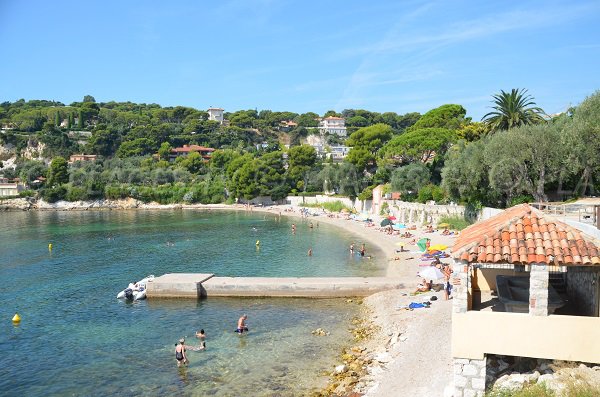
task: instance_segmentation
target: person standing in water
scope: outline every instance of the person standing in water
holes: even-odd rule
[[[199,349],[203,350],[206,349],[206,344],[205,339],[206,341],[206,335],[204,329],[202,329],[198,332],[196,332],[196,337],[199,339],[200,343]]]
[[[308,256],[312,256],[313,250],[312,252],[312,248],[309,248],[308,251]]]
[[[181,338],[176,346],[175,353],[175,357],[177,362],[177,366],[180,367],[189,363],[189,362],[187,358],[185,344],[185,339]]]
[[[350,253],[353,254],[354,254],[354,245],[353,241],[350,245]]]
[[[244,315],[239,318],[237,326],[236,332],[241,334],[248,331],[248,328],[246,324],[247,316],[245,313]]]
[[[366,252],[365,245],[364,243],[362,244],[361,245],[360,253],[361,257],[364,257]]]

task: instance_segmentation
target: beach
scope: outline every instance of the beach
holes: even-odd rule
[[[349,231],[361,237],[362,241],[354,241],[355,248],[365,243],[368,256],[370,246],[376,246],[385,253],[387,265],[386,276],[402,279],[403,288],[374,294],[364,299],[365,313],[378,331],[367,340],[361,342],[361,347],[366,349],[363,355],[374,357],[366,373],[354,387],[357,392],[369,397],[406,396],[446,396],[445,390],[452,380],[451,329],[452,300],[444,300],[443,292],[433,292],[411,295],[421,279],[417,274],[422,267],[421,255],[416,245],[408,245],[411,240],[424,237],[432,239],[432,244],[441,244],[451,247],[456,237],[441,235],[441,230],[428,233],[421,228],[409,231],[415,236],[407,239],[384,233],[375,226],[367,227],[365,222],[349,220],[347,215],[324,214],[315,216],[309,216],[308,221],[331,224]],[[270,213],[295,216],[301,216],[300,209],[287,206],[273,206],[264,208],[251,207],[253,211],[264,211]],[[410,310],[402,309],[412,302],[430,301],[431,296],[437,296],[429,308]],[[397,252],[400,247],[396,244],[401,241],[405,241],[405,252]],[[375,214],[372,218],[376,226],[384,218]],[[450,258],[444,258],[442,263],[450,263]]]

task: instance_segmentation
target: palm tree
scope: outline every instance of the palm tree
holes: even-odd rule
[[[482,120],[490,126],[492,130],[505,130],[522,125],[543,123],[545,121],[544,117],[545,113],[541,108],[536,107],[532,97],[527,94],[527,89],[512,89],[510,93],[501,90],[500,94],[493,95],[495,106],[491,106],[495,111],[490,112],[483,116]]]

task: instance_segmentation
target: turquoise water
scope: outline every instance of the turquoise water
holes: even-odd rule
[[[341,346],[349,342],[348,319],[357,313],[357,306],[341,300],[261,299],[152,300],[130,303],[117,300],[115,295],[130,282],[151,274],[159,275],[168,272],[208,272],[226,276],[334,276],[381,275],[383,271],[378,260],[367,261],[348,254],[347,247],[351,241],[361,243],[354,236],[324,224],[309,229],[307,222],[270,215],[235,212],[189,211],[30,212],[0,213],[0,394],[20,396],[107,395],[132,396],[202,395],[291,396],[306,394],[319,383],[318,373],[332,367]],[[192,333],[203,327],[208,334],[206,351],[189,352],[190,367],[177,370],[174,358],[174,344],[181,336],[188,336],[188,345],[198,344]],[[241,313],[247,313],[251,332],[242,336],[232,332]],[[310,332],[319,326],[333,333],[328,337],[315,337]],[[10,320],[16,311],[24,319],[16,328]],[[297,223],[297,234],[291,234],[291,222]],[[306,256],[307,248],[313,248],[313,257]],[[52,253],[48,252],[48,242],[53,244]],[[375,258],[383,256],[374,250]]]

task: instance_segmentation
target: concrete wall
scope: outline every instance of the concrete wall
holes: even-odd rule
[[[526,357],[600,363],[600,343],[591,343],[597,340],[600,318],[596,317],[568,316],[555,315],[545,316],[531,316],[527,313],[481,312],[471,311],[460,313],[454,311],[452,322],[452,355],[456,358],[483,359],[485,354],[495,354]]]
[[[314,196],[307,197],[299,196],[288,196],[286,199],[287,204],[295,206],[300,206],[303,204],[315,204],[340,201],[346,206],[350,208],[354,208],[357,212],[365,212],[370,211],[372,204],[372,200],[368,200],[362,201],[358,199],[354,201],[347,197],[338,197],[322,195],[318,195]]]
[[[496,282],[496,276],[498,275],[521,276],[525,276],[529,277],[529,273],[525,272],[519,272],[512,269],[499,269],[485,268],[483,269],[479,268],[475,269],[473,281],[473,290],[478,291],[497,291]]]
[[[425,204],[401,201],[399,200],[382,200],[381,206],[384,202],[388,204],[389,211],[396,217],[399,222],[411,225],[414,224],[438,224],[441,217],[448,216],[454,217],[455,216],[463,217],[466,209],[462,206],[456,205],[447,205]]]
[[[599,317],[600,269],[585,267],[568,267],[567,274],[567,293],[571,302],[580,310],[579,315]]]

